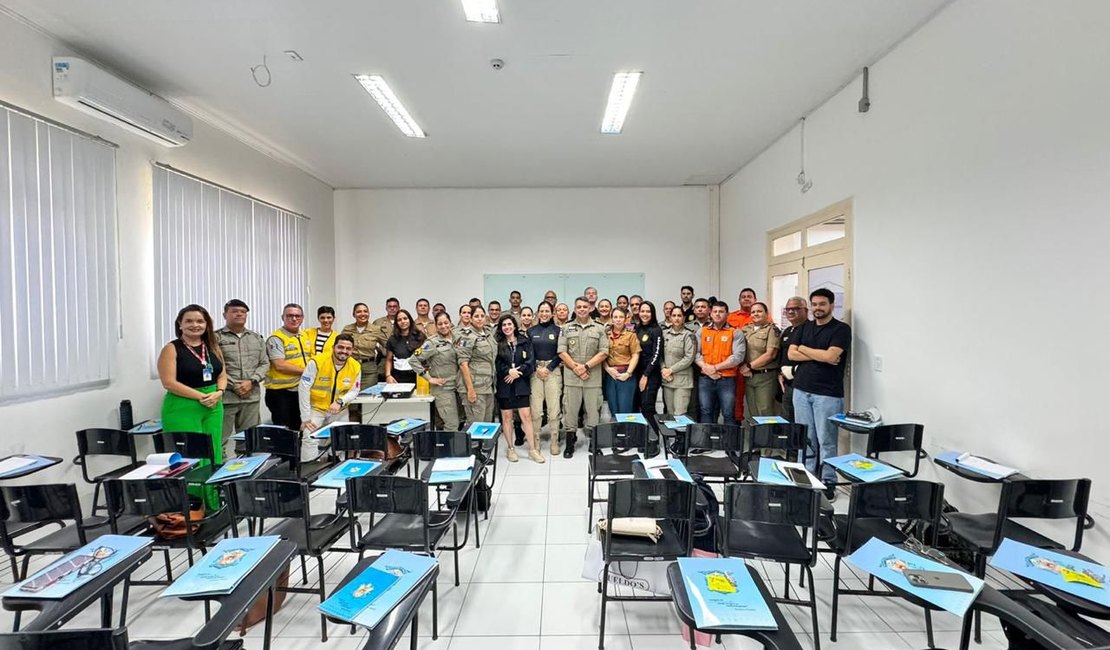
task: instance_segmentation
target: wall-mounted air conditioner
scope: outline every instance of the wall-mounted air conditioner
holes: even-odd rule
[[[54,99],[72,107],[110,122],[165,146],[181,146],[191,141],[193,128],[191,118],[165,100],[114,75],[82,59],[75,57],[52,57]]]

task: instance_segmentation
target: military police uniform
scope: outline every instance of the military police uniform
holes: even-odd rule
[[[377,321],[370,323],[359,333],[357,324],[353,323],[347,325],[343,328],[342,333],[351,335],[354,340],[354,351],[353,356],[361,365],[361,377],[360,382],[363,387],[369,387],[378,383],[379,371],[379,358],[380,350],[387,340],[392,329],[392,324],[387,332]]]
[[[222,427],[222,437],[225,459],[233,456],[233,444],[229,442],[232,434],[260,424],[261,387],[270,366],[264,339],[260,333],[245,329],[238,334],[225,327],[215,331],[224,359],[224,365],[228,378],[228,389],[223,396],[224,411]],[[235,386],[244,379],[252,382],[251,392],[245,397],[240,397],[234,390]]]
[[[602,386],[602,375],[604,371],[597,367],[589,368],[589,377],[584,381],[575,373],[573,366],[564,366],[563,382],[565,403],[564,416],[564,427],[567,431],[566,456],[572,455],[576,436],[576,419],[581,407],[585,405],[585,425],[588,433],[592,433],[592,428],[599,423]],[[585,364],[600,352],[607,355],[609,351],[609,342],[605,327],[595,322],[591,321],[583,325],[576,320],[566,324],[558,341],[558,351],[560,355],[565,352],[577,364]]]
[[[692,368],[697,350],[697,337],[684,327],[676,333],[672,327],[667,327],[663,332],[663,355],[662,368],[671,370],[672,380],[662,382],[664,402],[668,413],[676,415],[686,412],[690,402],[690,398],[694,388],[694,374]]]
[[[429,390],[434,399],[435,408],[443,422],[444,431],[459,431],[459,418],[456,397],[457,386],[462,383],[459,379],[459,366],[454,341],[437,334],[430,337],[421,347],[414,351],[410,361],[413,369],[421,376],[447,380],[441,387],[430,383]]]
[[[457,390],[461,397],[465,414],[468,422],[491,422],[493,415],[493,387],[495,372],[495,360],[497,348],[492,329],[488,328],[480,331],[473,330],[459,338],[455,345],[459,364],[467,363],[473,386],[475,390],[477,399],[473,404],[466,397],[467,388],[464,381],[458,381]]]

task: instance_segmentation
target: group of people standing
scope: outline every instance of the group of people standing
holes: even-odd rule
[[[848,326],[832,317],[834,294],[824,289],[787,301],[783,316],[789,324],[783,331],[752,288],[741,291],[737,311],[715,298],[695,298],[692,286],[682,286],[678,303],[667,301],[658,314],[654,303],[635,295],[602,300],[591,286],[573,301],[573,311],[550,290],[535,308],[522,305],[520,291],[511,292],[507,311],[496,300],[484,305],[476,298],[461,306],[455,323],[443,304],[417,300],[415,317],[393,297],[386,301],[386,315],[372,321],[369,305],[357,302],[352,311],[353,322],[336,331],[334,308],[318,308],[319,327],[303,328],[304,312],[298,304],[285,305],[281,327],[265,338],[245,327],[249,308],[239,299],[224,305],[225,326],[216,331],[207,310],[195,304],[182,309],[174,326],[178,337],[163,349],[158,366],[167,394],[162,414],[166,429],[208,431],[225,450],[231,434],[260,423],[261,386],[274,423],[306,432],[348,415],[361,388],[382,380],[391,383],[427,380],[443,429],[457,431],[463,422],[489,422],[498,410],[510,462],[519,460],[515,446],[524,445],[531,461],[545,463],[538,440],[544,422],[549,425],[551,455],[560,454],[560,430],[565,434],[562,452],[567,459],[574,455],[580,423],[589,431],[598,423],[603,399],[612,414],[641,412],[652,423],[660,391],[666,411],[706,422],[737,423],[748,415],[779,415],[809,425],[813,448],[835,453],[836,435],[826,417],[843,410],[843,372],[852,335]],[[815,321],[807,320],[811,304]]]

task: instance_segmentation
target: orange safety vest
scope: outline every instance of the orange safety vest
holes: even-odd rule
[[[722,329],[715,329],[711,327],[702,328],[700,336],[701,353],[706,363],[713,365],[722,363],[732,355],[733,342],[737,331],[727,326]],[[731,368],[719,370],[720,375],[728,377],[735,377],[738,373],[738,365]]]

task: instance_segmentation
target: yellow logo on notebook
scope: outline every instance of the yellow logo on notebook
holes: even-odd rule
[[[711,592],[731,594],[737,592],[737,586],[735,580],[728,574],[723,572],[715,571],[706,574],[707,589]]]

